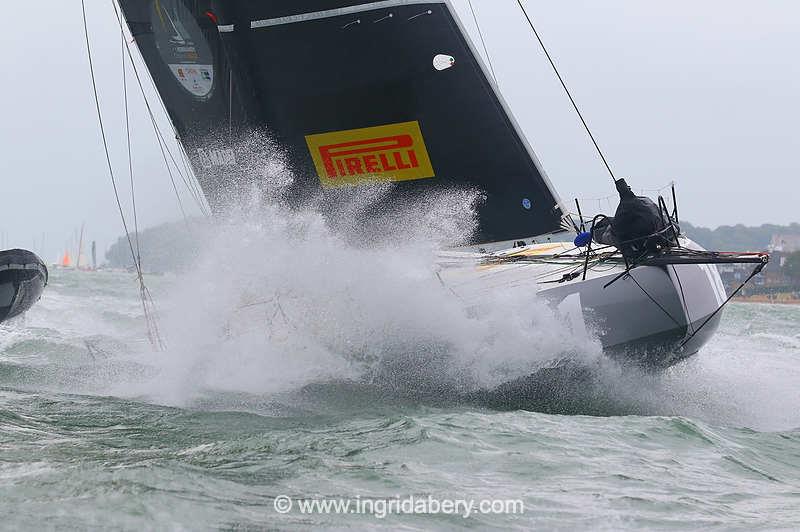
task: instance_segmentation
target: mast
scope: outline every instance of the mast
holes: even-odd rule
[[[83,241],[85,225],[85,221],[81,226],[80,235],[78,243],[78,251],[76,257],[76,264],[75,268],[80,270],[81,264],[81,258],[83,250]]]

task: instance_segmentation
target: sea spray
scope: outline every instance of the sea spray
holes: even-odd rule
[[[159,400],[180,405],[214,391],[264,394],[288,392],[313,383],[348,380],[385,387],[403,395],[464,394],[493,387],[531,373],[565,356],[596,356],[599,351],[593,342],[573,338],[558,314],[531,293],[499,288],[477,304],[463,302],[437,276],[436,257],[443,245],[469,233],[475,221],[471,206],[481,198],[473,190],[432,195],[427,201],[393,207],[395,224],[383,219],[369,232],[359,225],[359,214],[376,208],[386,196],[386,187],[378,184],[363,194],[350,193],[335,211],[317,206],[299,209],[253,200],[234,214],[218,217],[219,223],[204,235],[205,249],[195,269],[183,276],[163,301],[164,328],[170,348],[149,362],[157,366],[159,376],[140,391]]]
[[[462,403],[563,413],[611,415],[683,415],[747,426],[798,426],[796,387],[787,376],[797,374],[785,363],[779,375],[759,363],[766,354],[753,355],[754,346],[734,327],[691,360],[663,373],[648,372],[604,358],[595,340],[576,337],[561,317],[532,293],[498,286],[476,300],[462,301],[437,276],[437,256],[444,247],[466,243],[475,228],[475,205],[483,200],[479,190],[454,190],[417,197],[398,197],[390,183],[340,190],[289,201],[295,178],[268,137],[253,135],[245,140],[250,159],[238,158],[244,170],[228,179],[246,179],[251,188],[220,203],[227,206],[204,224],[191,223],[186,237],[202,241],[202,250],[190,270],[176,277],[150,277],[169,346],[165,353],[153,353],[140,338],[143,329],[132,276],[82,278],[80,273],[56,278],[43,302],[29,315],[28,326],[47,328],[34,332],[50,350],[45,359],[59,353],[57,363],[25,378],[26,382],[68,392],[121,396],[183,406],[255,409],[273,396],[296,398],[298,392],[331,384],[322,396],[333,401],[362,396],[367,405],[378,390],[391,405],[400,397],[418,404]],[[545,403],[530,400],[517,388],[500,402],[486,393],[537,373],[548,385]],[[796,349],[796,336],[780,335],[796,323],[796,317],[785,319],[778,331],[758,329],[752,319],[744,329],[769,343],[778,334],[783,343],[773,350]],[[22,337],[4,343],[3,355],[22,362],[32,355]],[[241,404],[214,400],[233,393]],[[549,371],[567,359],[566,372]],[[738,354],[737,344],[751,346]]]
[[[481,374],[481,361],[490,369],[482,391],[505,375],[520,375],[508,353],[515,353],[525,361],[544,359],[549,352],[584,360],[543,405],[514,390],[507,401],[487,400],[473,379],[466,395],[449,394],[458,383],[440,378],[441,367],[457,368],[451,352],[436,344],[429,349],[423,341],[403,344],[373,362],[350,363],[351,351],[320,353],[339,365],[315,376],[310,355],[283,348],[305,340],[279,318],[273,319],[271,340],[265,326],[235,340],[226,339],[225,320],[216,312],[206,317],[190,303],[180,304],[180,291],[198,290],[194,302],[202,300],[201,285],[170,276],[148,278],[169,333],[169,351],[153,354],[143,336],[143,321],[137,315],[137,291],[132,275],[123,273],[56,272],[41,303],[28,314],[24,323],[0,327],[0,388],[43,393],[126,398],[139,402],[181,405],[203,410],[243,410],[273,416],[295,415],[299,411],[349,416],[358,411],[399,412],[414,405],[467,406],[471,408],[521,409],[561,414],[665,416],[686,416],[713,424],[762,430],[790,430],[800,427],[799,353],[790,340],[797,338],[800,309],[787,306],[735,304],[727,308],[718,337],[692,359],[662,372],[648,372],[609,360],[589,348],[572,353],[555,339],[555,348],[540,338],[529,350],[516,348],[517,331],[506,340],[502,327],[517,327],[513,322],[500,323],[497,330],[479,320],[482,330],[497,333],[485,359],[473,356],[467,375]],[[293,362],[299,375],[294,389],[280,379],[289,372],[278,371]],[[543,327],[529,329],[529,335],[547,334],[547,319],[538,318]],[[248,329],[242,323],[229,334],[245,333]],[[538,376],[557,374],[548,367]],[[186,330],[196,323],[195,338]],[[417,364],[404,363],[404,354]],[[181,328],[181,312],[188,314]],[[283,395],[268,390],[289,390]],[[565,332],[559,324],[558,336]]]

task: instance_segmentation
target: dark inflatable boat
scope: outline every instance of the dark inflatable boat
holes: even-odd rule
[[[17,249],[13,250],[0,251],[0,324],[29,310],[41,297],[43,291],[48,282],[48,271],[45,264],[34,253],[24,250]]]

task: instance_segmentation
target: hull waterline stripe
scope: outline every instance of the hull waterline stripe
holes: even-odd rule
[[[371,3],[316,12],[294,15],[272,19],[260,20],[251,22],[251,28],[253,29],[277,26],[328,18],[349,14],[353,14],[385,8],[389,8],[408,5],[431,4],[445,4],[447,0],[385,0]]]

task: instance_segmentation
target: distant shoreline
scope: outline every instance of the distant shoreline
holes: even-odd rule
[[[769,304],[792,305],[800,305],[800,298],[787,294],[777,294],[773,296],[764,295],[746,296],[737,296],[733,301],[741,303],[758,303]]]

